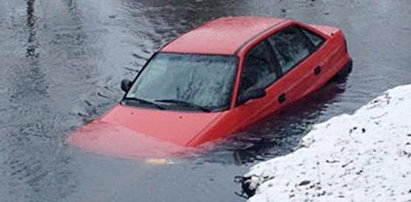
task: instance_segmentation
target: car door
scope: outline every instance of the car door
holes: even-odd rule
[[[317,33],[314,32],[303,27],[298,27],[302,32],[306,38],[307,44],[310,50],[310,54],[307,60],[314,65],[311,71],[311,81],[312,83],[309,88],[305,88],[305,90],[302,94],[303,96],[319,88],[330,79],[329,76],[329,71],[332,67],[330,61],[331,56],[327,50],[323,48],[324,43],[327,40]]]
[[[311,91],[316,79],[317,79],[321,76],[323,69],[323,61],[319,60],[319,55],[314,54],[319,46],[321,46],[321,42],[314,44],[312,42],[305,34],[298,25],[292,25],[274,34],[268,38],[268,40],[274,52],[282,72],[281,78],[277,83],[277,87],[283,90],[277,98],[277,102],[282,105],[286,105],[299,99],[307,94]]]
[[[238,126],[247,126],[259,120],[275,110],[276,105],[273,105],[273,98],[278,96],[278,88],[272,88],[281,74],[280,69],[276,60],[275,54],[270,44],[267,40],[264,40],[248,50],[243,60],[242,69],[238,90],[236,102],[236,105],[233,111],[234,116],[237,120],[236,122]],[[252,99],[247,99],[247,96],[250,92],[261,89],[265,91],[266,95],[260,98]]]

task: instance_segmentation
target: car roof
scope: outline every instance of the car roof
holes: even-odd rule
[[[259,34],[277,26],[287,20],[267,17],[249,17],[239,16],[237,17],[229,17],[219,18],[205,23],[180,36],[166,44],[159,52],[189,53],[206,54],[213,54],[232,55],[236,53],[236,51],[244,45],[252,41],[252,39],[259,35]]]

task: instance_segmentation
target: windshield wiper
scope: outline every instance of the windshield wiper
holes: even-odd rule
[[[210,112],[211,110],[199,105],[192,103],[180,100],[170,99],[162,99],[160,100],[155,100],[155,102],[174,103],[172,104],[174,104],[187,107],[196,108],[201,110],[202,111],[206,112]]]
[[[163,110],[164,108],[154,102],[147,100],[135,97],[125,97],[124,100],[129,100],[136,101],[141,103],[150,105],[154,106],[159,109]]]

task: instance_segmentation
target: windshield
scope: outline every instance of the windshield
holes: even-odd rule
[[[210,111],[214,111],[227,109],[230,104],[233,86],[236,70],[237,59],[233,56],[202,55],[192,54],[158,53],[149,62],[137,79],[125,97],[125,100],[144,100],[139,103],[145,103],[150,102],[155,105],[175,109],[182,109]]]

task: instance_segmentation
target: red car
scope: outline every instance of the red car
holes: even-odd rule
[[[163,150],[173,153],[183,147],[192,147],[227,136],[258,121],[321,87],[338,74],[349,73],[352,67],[352,61],[347,50],[346,41],[342,31],[338,28],[321,25],[309,25],[293,20],[262,17],[225,17],[208,22],[184,34],[169,42],[153,55],[133,81],[123,80],[121,87],[126,93],[121,102],[101,117],[76,131],[69,138],[69,142],[88,150],[123,156],[163,155]]]

